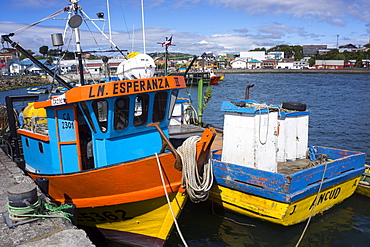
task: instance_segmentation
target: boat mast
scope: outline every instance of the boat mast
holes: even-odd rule
[[[143,38],[144,54],[146,54],[146,49],[145,36],[145,32],[144,17],[144,5],[143,0],[141,0],[142,14],[142,22]]]
[[[76,43],[77,56],[79,64],[80,82],[81,85],[84,85],[84,76],[83,71],[85,70],[83,69],[82,52],[80,38],[80,32],[79,27],[82,23],[82,18],[77,12],[80,8],[81,7],[77,4],[79,0],[71,0],[69,1],[73,4],[70,7],[72,11],[73,9],[74,15],[69,19],[68,23],[75,33]]]
[[[108,19],[108,23],[109,35],[111,41],[112,39],[111,25],[110,14],[110,9],[109,0],[107,0],[107,9]]]

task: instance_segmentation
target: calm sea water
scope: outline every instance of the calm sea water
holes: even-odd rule
[[[250,91],[250,98],[260,103],[275,104],[292,101],[305,103],[311,111],[309,129],[309,144],[366,152],[366,162],[370,165],[370,75],[304,74],[228,74],[219,85],[211,85],[213,96],[205,110],[204,121],[219,126],[223,126],[223,114],[220,110],[222,101],[244,99],[246,85],[254,84]],[[284,227],[251,218],[223,210],[209,202],[194,204],[189,200],[178,221],[181,232],[189,246],[295,246],[303,231],[305,223]],[[370,198],[363,197],[355,194],[340,204],[320,215],[314,217],[311,221],[300,246],[370,246]],[[175,228],[165,246],[184,246]],[[189,94],[196,104],[197,95],[197,87],[189,87],[181,93],[186,98]],[[25,88],[8,92],[0,92],[0,103],[4,103],[6,94],[26,94]],[[16,107],[22,107],[21,103]]]
[[[223,114],[220,110],[222,101],[245,99],[245,89],[248,84],[255,84],[250,90],[250,98],[260,103],[275,104],[292,101],[305,103],[311,111],[309,127],[309,144],[318,145],[364,152],[367,154],[366,162],[370,165],[370,75],[304,74],[228,74],[222,82],[212,87],[213,96],[204,115],[204,121],[219,126],[223,126]],[[302,223],[289,227],[285,227],[251,218],[223,210],[209,202],[197,204],[188,201],[179,221],[181,231],[189,246],[295,246],[303,231],[306,223]],[[355,194],[340,204],[312,219],[302,241],[300,246],[370,246],[370,199],[362,196]],[[176,230],[174,230],[166,246],[183,246]],[[191,87],[185,94],[190,93],[192,99],[197,100],[197,87]]]

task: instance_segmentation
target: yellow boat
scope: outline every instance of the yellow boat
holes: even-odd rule
[[[260,104],[252,100],[224,101],[220,110],[225,111],[222,149],[214,150],[212,162],[215,179],[215,183],[210,192],[210,199],[226,208],[238,213],[286,226],[296,224],[328,209],[348,198],[354,193],[359,184],[361,175],[364,173],[365,153],[332,148],[308,145],[308,118],[311,112],[306,109],[306,105],[298,102],[286,102],[281,105],[272,105]]]
[[[365,164],[366,169],[364,173],[362,175],[360,179],[359,185],[356,190],[356,193],[369,197],[370,197],[370,166]]]

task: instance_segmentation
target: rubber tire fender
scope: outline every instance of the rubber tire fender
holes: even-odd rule
[[[283,108],[289,110],[302,111],[306,111],[306,104],[298,102],[283,102],[282,107]]]

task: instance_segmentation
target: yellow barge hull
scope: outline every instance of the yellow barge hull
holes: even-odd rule
[[[287,226],[293,225],[302,222],[310,217],[329,209],[352,195],[357,188],[360,177],[355,177],[331,187],[326,188],[320,192],[317,202],[315,207],[315,200],[318,194],[313,194],[297,201],[288,203],[281,202],[246,193],[215,184],[211,190],[210,195],[210,199],[216,203],[221,205],[225,208],[244,215],[268,221],[282,225]]]

